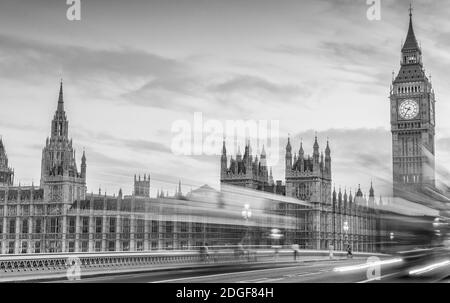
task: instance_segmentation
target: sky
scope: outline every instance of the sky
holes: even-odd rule
[[[328,139],[331,147],[333,182],[336,186],[354,190],[359,185],[366,192],[372,180],[377,195],[389,195],[391,179],[391,143],[388,96],[393,72],[399,71],[401,42],[406,38],[410,0],[380,0],[380,20],[368,20],[367,15],[368,6],[364,0],[243,0],[125,1],[81,0],[81,21],[69,21],[65,14],[69,7],[64,0],[25,1],[1,0],[0,5],[0,130],[16,180],[22,184],[39,183],[41,155],[57,103],[59,81],[63,77],[65,106],[69,122],[69,135],[73,140],[79,163],[82,151],[86,150],[88,191],[115,193],[121,188],[130,194],[134,174],[151,174],[151,195],[162,188],[172,194],[180,179],[184,192],[206,183],[217,188],[219,184],[220,157],[209,155],[178,155],[171,148],[174,139],[173,124],[181,120],[193,125],[194,113],[200,112],[205,120],[215,119],[224,124],[228,120],[279,121],[279,163],[272,163],[274,179],[284,179],[284,152],[288,133],[295,152],[302,141],[306,153],[311,153],[315,134],[323,150]],[[438,171],[444,182],[450,162],[450,106],[444,96],[449,95],[450,39],[449,0],[415,0],[413,4],[413,20],[415,32],[423,50],[424,67],[431,76],[436,95],[436,152]]]

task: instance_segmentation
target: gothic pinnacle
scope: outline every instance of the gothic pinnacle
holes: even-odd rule
[[[57,110],[61,112],[62,111],[64,111],[64,107],[63,94],[63,83],[61,78],[60,86],[58,102],[58,105]]]

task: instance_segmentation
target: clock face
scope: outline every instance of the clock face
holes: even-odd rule
[[[399,113],[401,118],[409,120],[415,118],[418,114],[419,110],[419,106],[417,102],[413,100],[405,100],[400,104],[399,109]]]

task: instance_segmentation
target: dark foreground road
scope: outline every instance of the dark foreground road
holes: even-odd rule
[[[366,259],[353,259],[329,261],[320,261],[292,263],[285,262],[276,264],[246,264],[221,266],[206,268],[197,268],[140,273],[126,274],[86,278],[76,281],[59,281],[59,282],[82,283],[201,283],[320,283],[359,283],[394,282],[447,282],[448,280],[450,266],[445,266],[414,276],[407,274],[413,269],[427,269],[428,264],[418,263],[406,263],[397,257],[388,257],[381,260],[379,266],[368,266]]]
[[[288,262],[257,264],[241,264],[203,268],[196,268],[176,270],[139,273],[105,276],[90,278],[86,278],[76,281],[70,281],[64,280],[58,282],[81,283],[107,283],[111,282],[116,283],[173,283],[238,283],[267,282],[292,282],[290,281],[280,281],[283,279],[291,279],[294,277],[305,279],[305,282],[315,275],[321,275],[333,272],[334,267],[364,263],[366,259],[354,259],[352,260],[318,261],[306,262]]]

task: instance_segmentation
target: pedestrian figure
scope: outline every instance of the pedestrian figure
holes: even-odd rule
[[[352,252],[352,250],[350,244],[348,244],[347,249],[347,256],[348,258],[352,258],[353,257]]]
[[[291,248],[293,249],[294,261],[298,260],[297,259],[297,256],[299,248],[298,244],[293,244]]]

